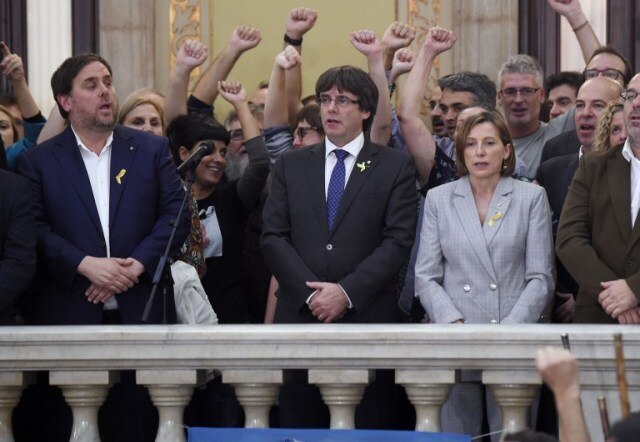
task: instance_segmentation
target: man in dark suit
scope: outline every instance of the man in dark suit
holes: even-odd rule
[[[356,68],[346,66],[330,69],[319,78],[316,87],[326,139],[324,143],[290,152],[280,158],[274,169],[272,187],[264,210],[263,251],[280,286],[275,321],[281,323],[330,322],[394,322],[399,319],[396,303],[396,276],[408,254],[414,238],[416,214],[415,171],[409,155],[370,142],[363,136],[374,118],[378,96],[376,86],[366,73]],[[339,167],[341,172],[339,193],[344,193],[339,201],[332,199],[334,166]],[[346,155],[342,160],[335,155]]]
[[[19,169],[33,184],[33,198],[36,208],[36,227],[39,255],[38,276],[26,314],[28,322],[36,324],[139,324],[152,288],[151,279],[168,242],[173,222],[180,222],[172,250],[177,251],[185,240],[189,225],[189,212],[185,209],[182,219],[176,220],[184,192],[169,153],[168,140],[146,133],[115,125],[119,107],[108,62],[93,53],[68,58],[53,74],[51,84],[61,114],[70,123],[65,131],[21,156]],[[152,440],[156,434],[157,414],[145,389],[136,385],[134,372],[122,372],[122,382],[112,388],[100,414],[101,431],[107,440]],[[31,434],[23,437],[30,440],[57,440],[69,438],[70,422],[59,392],[42,386],[42,379],[38,386],[23,396],[24,420],[17,419],[16,433],[45,431],[45,435]],[[157,323],[176,321],[172,285],[165,282],[152,306],[148,322]],[[47,423],[32,420],[40,418],[53,419]]]
[[[275,323],[324,323],[343,322],[389,323],[400,321],[396,289],[399,270],[408,257],[415,233],[417,195],[415,188],[415,170],[411,158],[404,153],[370,142],[364,135],[375,115],[378,98],[376,86],[365,72],[349,65],[330,69],[320,76],[315,87],[326,137],[324,143],[291,151],[280,157],[273,170],[272,183],[263,214],[264,223],[262,238],[263,254],[279,284]],[[328,425],[328,416],[316,387],[305,385],[305,374],[294,373],[294,382],[283,386],[280,397],[280,426],[319,427]],[[393,385],[393,377],[379,374],[376,384],[368,388],[356,414],[356,426],[381,428],[387,418],[394,425],[394,417],[378,417],[394,407],[394,399],[402,401]]]
[[[29,182],[23,178],[4,170],[0,170],[0,325],[11,325],[16,323],[14,303],[29,287],[35,274],[36,260],[35,212]]]
[[[623,94],[625,101],[623,112],[628,138],[624,145],[610,150],[601,155],[586,155],[582,157],[569,191],[561,216],[557,235],[556,250],[558,256],[579,285],[574,322],[579,323],[640,323],[640,308],[637,303],[640,292],[640,223],[637,216],[640,203],[640,114],[640,75],[636,75],[629,83]]]
[[[556,156],[542,163],[538,171],[537,180],[546,190],[552,212],[552,218],[554,237],[557,231],[558,224],[567,193],[579,162],[579,157],[592,151],[592,144],[598,117],[606,107],[608,103],[618,98],[622,90],[620,84],[609,78],[598,76],[585,82],[580,88],[577,95],[575,117],[576,131],[567,132],[551,140],[546,145],[569,134],[575,134],[578,141],[578,146],[574,151],[564,155]],[[567,302],[572,305],[570,294],[576,295],[578,287],[575,281],[566,270],[560,261],[557,265],[558,272],[556,290],[556,307]],[[563,323],[571,319],[570,311],[561,308],[555,312],[556,319]],[[561,144],[556,146],[562,148]]]
[[[69,125],[65,131],[22,156],[19,170],[34,183],[34,197],[39,222],[37,228],[41,261],[29,320],[39,324],[98,324],[102,322],[140,323],[144,308],[151,290],[151,279],[167,244],[171,229],[171,222],[176,219],[184,190],[172,164],[166,139],[131,129],[115,125],[118,105],[109,64],[98,55],[91,54],[68,58],[52,76],[52,86],[61,114],[68,119]],[[149,322],[163,323],[163,297],[158,296],[153,304]],[[173,246],[176,251],[185,239],[188,227],[186,210]],[[173,297],[169,286],[167,299],[169,320],[176,318]]]

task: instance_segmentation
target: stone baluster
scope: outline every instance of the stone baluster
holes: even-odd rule
[[[94,370],[90,371],[49,371],[49,383],[60,387],[66,400],[72,411],[73,417],[73,424],[70,441],[75,442],[99,442],[100,440],[97,418],[99,408],[105,400],[109,388],[116,380],[116,375],[106,370]]]
[[[224,370],[222,376],[223,382],[234,386],[236,396],[244,409],[245,415],[245,428],[269,428],[269,414],[270,408],[275,401],[279,388],[283,381],[283,377],[282,370]]]
[[[308,372],[308,380],[310,384],[314,384],[318,386],[325,402],[330,411],[330,429],[355,429],[355,408],[360,403],[365,387],[370,383],[371,372],[368,370],[356,370],[310,369]]]
[[[159,424],[155,442],[186,442],[183,420],[184,409],[191,399],[194,387],[203,376],[198,376],[198,370],[136,370],[136,383],[147,387],[151,398],[159,413]]]
[[[0,441],[14,442],[12,426],[12,413],[14,408],[20,399],[24,383],[24,376],[22,372],[0,372]]]
[[[528,423],[527,412],[532,402],[534,396],[540,385],[541,381],[539,375],[534,371],[521,371],[484,370],[482,377],[483,383],[490,387],[497,403],[500,407],[502,415],[502,426],[506,432],[516,432],[528,428]]]
[[[415,430],[425,432],[440,432],[440,416],[441,408],[445,401],[449,393],[450,388],[455,382],[455,370],[402,369],[395,370],[395,382],[404,386],[409,399],[414,406],[416,411],[416,425]]]

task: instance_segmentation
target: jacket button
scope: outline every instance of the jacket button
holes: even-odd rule
[[[332,244],[327,244],[326,246],[326,250],[331,251],[333,248]]]
[[[471,289],[470,285],[466,284],[463,286],[463,290],[466,292],[470,292]]]
[[[497,324],[498,322],[497,320],[493,319],[489,321],[491,322],[489,323],[493,324]]]
[[[489,289],[492,291],[495,291],[497,289],[497,285],[492,283],[492,284],[489,285]]]

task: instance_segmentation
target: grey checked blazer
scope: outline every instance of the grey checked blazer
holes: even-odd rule
[[[550,211],[544,188],[504,176],[500,179],[489,206],[484,224],[480,223],[468,176],[430,190],[426,198],[418,258],[416,264],[416,293],[433,323],[448,323],[461,319],[468,323],[535,323],[551,299],[554,287],[554,266]]]

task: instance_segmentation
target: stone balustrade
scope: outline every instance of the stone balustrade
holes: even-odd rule
[[[212,368],[222,372],[223,382],[234,385],[239,401],[245,409],[247,427],[267,427],[269,406],[275,402],[284,369],[308,369],[310,382],[318,385],[331,413],[331,428],[352,428],[354,410],[374,369],[394,369],[397,383],[403,385],[416,410],[416,431],[439,431],[439,409],[455,379],[455,368],[483,370],[483,382],[491,388],[502,410],[504,428],[517,431],[526,425],[526,411],[540,382],[534,363],[535,351],[544,346],[559,346],[561,333],[569,333],[572,350],[579,359],[583,389],[583,405],[593,440],[602,439],[596,398],[601,395],[607,398],[611,420],[616,421],[620,415],[615,369],[613,333],[623,333],[627,375],[632,410],[640,407],[640,329],[632,326],[566,325],[466,325],[342,325],[162,326],[112,326],[0,327],[0,441],[12,441],[11,412],[33,371],[47,370],[51,384],[60,386],[74,416],[72,441],[98,441],[96,413],[120,370],[135,370],[137,383],[147,386],[161,417],[156,441],[183,441],[182,414],[194,388]]]

